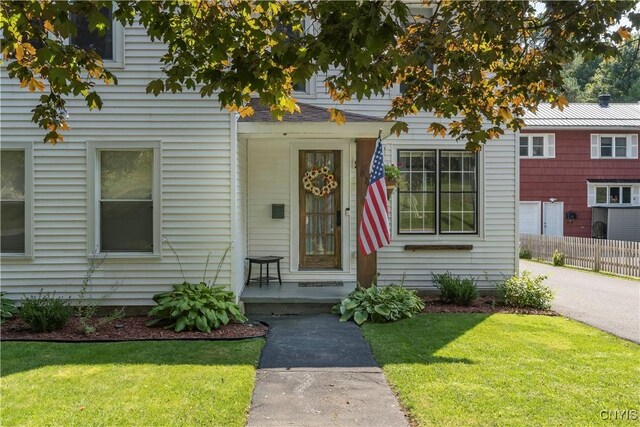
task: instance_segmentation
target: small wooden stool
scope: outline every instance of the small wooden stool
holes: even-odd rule
[[[268,285],[270,280],[278,280],[280,285],[282,284],[280,269],[280,261],[284,257],[276,256],[266,256],[262,257],[248,257],[244,258],[249,262],[249,269],[246,284],[247,286],[251,281],[260,283],[259,284],[261,288],[263,281]],[[258,264],[260,267],[260,275],[258,279],[251,279],[252,264]],[[269,264],[276,263],[277,265],[277,277],[273,277],[269,276]],[[263,264],[266,264],[266,275],[264,278],[263,275],[262,268]]]

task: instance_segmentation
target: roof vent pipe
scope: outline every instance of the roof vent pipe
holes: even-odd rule
[[[610,98],[610,94],[600,94],[598,98],[598,102],[600,106],[600,107],[607,108],[609,105]]]

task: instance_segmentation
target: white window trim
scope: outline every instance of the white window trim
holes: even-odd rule
[[[305,91],[293,91],[292,95],[297,98],[303,99],[316,98],[317,94],[317,78],[315,73],[305,82]],[[304,29],[305,33],[315,35],[318,33],[318,29],[310,16],[306,16],[304,20]]]
[[[588,192],[587,196],[588,200],[588,207],[631,207],[640,205],[640,200],[637,194],[640,194],[640,184],[635,183],[597,182],[597,183],[588,183]],[[597,203],[597,188],[607,188],[607,203]],[[610,188],[620,188],[620,195],[619,202],[617,203],[610,202]],[[629,203],[622,203],[622,188],[630,186],[631,195],[631,199]],[[593,199],[589,201],[589,193],[593,192]]]
[[[0,254],[0,259],[7,261],[29,261],[33,260],[34,237],[33,230],[34,183],[33,170],[33,143],[24,144],[22,143],[2,142],[2,150],[13,151],[24,151],[25,153],[25,245],[24,253],[4,253]]]
[[[124,28],[119,22],[112,18],[111,26],[112,24],[112,37],[113,59],[106,59],[102,61],[105,68],[122,69],[125,65],[125,44],[124,40],[125,35]],[[70,45],[70,38],[66,38],[64,42],[66,45]]]
[[[422,233],[398,233],[397,221],[396,219],[399,214],[397,201],[398,191],[394,191],[389,202],[391,205],[391,215],[390,219],[392,243],[397,242],[404,244],[414,244],[435,243],[458,244],[470,242],[478,242],[486,240],[485,233],[486,228],[485,217],[486,208],[485,173],[485,150],[481,150],[477,155],[478,180],[477,185],[478,203],[477,232],[473,234],[469,233],[426,234]],[[432,144],[425,145],[405,144],[391,144],[389,148],[391,151],[391,163],[398,164],[398,150],[410,150],[421,151],[426,150],[437,151],[464,150],[464,146],[456,145],[436,145]]]
[[[532,133],[530,134],[519,134],[517,140],[518,154],[521,159],[525,158],[528,159],[544,159],[555,158],[555,148],[552,155],[549,148],[551,143],[555,146],[555,134],[546,134]],[[533,156],[533,137],[543,137],[543,156]],[[526,156],[520,155],[520,139],[526,137],[528,142],[528,153]]]
[[[591,141],[592,145],[591,154],[591,159],[616,160],[620,160],[637,159],[638,157],[633,155],[634,136],[638,137],[633,134],[624,134],[604,133],[602,134],[591,134]],[[601,154],[601,141],[603,137],[610,138],[612,139],[612,155],[604,157]],[[615,151],[615,139],[623,137],[626,139],[626,152],[625,156],[616,156]],[[594,154],[594,147],[596,151]]]
[[[160,259],[162,254],[161,225],[161,153],[161,141],[87,141],[87,171],[88,175],[87,184],[88,235],[87,256],[91,257],[96,253],[103,255],[107,255],[107,259]],[[153,184],[152,188],[153,208],[153,252],[103,252],[99,250],[100,246],[100,211],[99,206],[100,184],[99,151],[135,151],[141,149],[152,149],[154,157],[153,164]]]

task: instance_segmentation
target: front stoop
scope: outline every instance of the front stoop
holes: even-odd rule
[[[276,282],[260,287],[254,284],[245,287],[239,299],[244,305],[246,314],[250,315],[291,314],[308,314],[329,313],[332,306],[337,303],[355,289],[355,282],[344,282],[343,286],[303,287],[298,286],[298,282],[290,282],[280,285]]]

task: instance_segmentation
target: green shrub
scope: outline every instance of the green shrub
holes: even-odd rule
[[[477,287],[473,278],[462,279],[458,276],[454,275],[449,272],[442,274],[433,274],[432,279],[434,284],[440,291],[440,298],[444,303],[451,304],[455,304],[468,306],[472,304],[474,300],[478,297],[478,292]]]
[[[408,318],[422,311],[424,304],[418,295],[416,291],[408,290],[401,286],[391,285],[380,288],[375,285],[368,288],[359,288],[352,292],[339,303],[332,307],[332,313],[341,315],[340,321],[346,321],[353,318],[356,323],[360,325],[367,321],[376,322],[385,322],[398,320],[404,318]]]
[[[23,299],[20,314],[24,321],[28,323],[34,331],[41,332],[48,332],[60,329],[66,325],[72,314],[72,308],[69,304],[69,300],[55,297],[55,291],[53,294],[45,293],[41,290],[38,295],[29,297]]]
[[[4,323],[8,319],[12,317],[17,312],[17,308],[15,307],[15,303],[11,300],[4,297],[5,292],[0,292],[0,323]]]
[[[531,308],[545,310],[551,308],[551,302],[554,297],[553,291],[547,286],[542,283],[548,276],[542,275],[533,277],[531,272],[526,270],[520,275],[515,275],[505,281],[497,285],[498,302],[505,305],[521,308]]]
[[[555,266],[564,266],[565,264],[565,254],[561,252],[560,252],[556,249],[553,254],[552,257],[554,267]]]
[[[241,313],[239,307],[235,302],[234,293],[221,287],[215,287],[209,286],[205,283],[193,284],[186,282],[174,285],[172,291],[157,294],[153,298],[157,304],[148,314],[156,318],[147,323],[148,327],[157,324],[168,328],[172,328],[177,332],[196,329],[207,333],[229,323],[231,319],[241,322],[248,320]]]
[[[532,259],[532,255],[529,249],[522,247],[521,247],[519,251],[519,258],[521,259],[525,259],[527,260]]]

